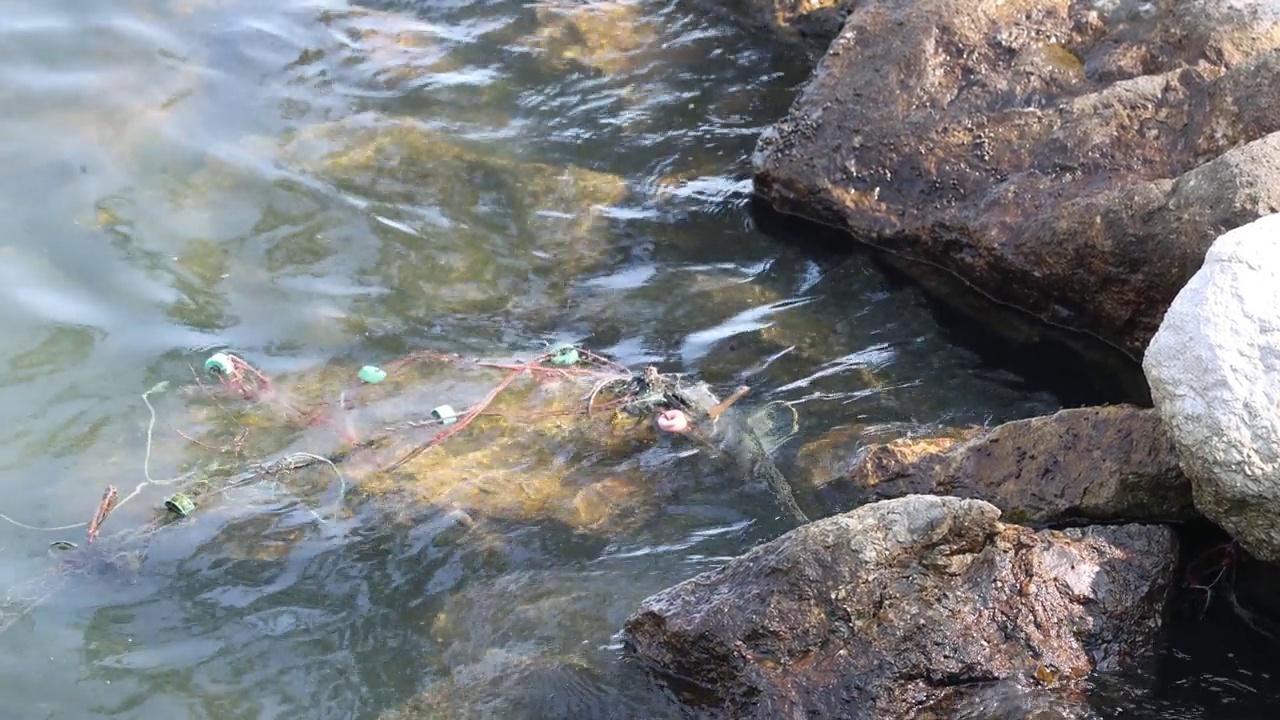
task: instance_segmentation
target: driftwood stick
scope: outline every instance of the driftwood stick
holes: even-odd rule
[[[112,485],[108,485],[91,521],[88,526],[87,535],[87,541],[90,545],[98,538],[100,531],[100,527],[105,521],[114,508],[118,492],[116,487]]]
[[[739,386],[734,392],[721,402],[708,411],[708,416],[714,421],[735,403],[747,394],[750,390],[750,386]]]

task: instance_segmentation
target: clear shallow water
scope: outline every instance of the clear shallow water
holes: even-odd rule
[[[748,402],[789,401],[800,411],[801,429],[786,451],[835,427],[876,438],[938,424],[994,422],[1051,411],[1058,402],[948,342],[918,292],[887,281],[866,259],[817,256],[763,237],[744,210],[755,133],[784,112],[805,71],[790,48],[773,48],[689,3],[412,2],[354,6],[339,2],[216,0],[16,0],[0,22],[0,255],[0,467],[1,511],[26,525],[57,526],[86,521],[108,483],[128,493],[143,480],[150,414],[139,395],[160,382],[150,473],[160,480],[209,455],[173,430],[201,420],[179,391],[211,350],[230,347],[278,378],[301,385],[323,369],[344,373],[421,348],[498,357],[531,354],[558,340],[580,341],[636,368],[648,362],[696,374],[724,389],[745,381],[757,389]],[[0,686],[9,716],[87,718],[668,717],[672,708],[619,654],[613,635],[640,599],[783,531],[768,494],[746,490],[729,469],[664,442],[603,461],[574,458],[592,478],[624,477],[633,492],[656,497],[635,520],[582,529],[540,509],[493,513],[479,542],[438,543],[446,514],[437,504],[394,501],[396,512],[318,479],[305,487],[250,488],[152,536],[138,568],[50,574],[49,541],[82,538],[83,529],[46,533],[0,523],[0,580],[14,602],[0,642]],[[152,521],[167,488],[148,486],[108,521],[120,533]],[[262,439],[260,449],[332,452],[336,438],[319,432]]]

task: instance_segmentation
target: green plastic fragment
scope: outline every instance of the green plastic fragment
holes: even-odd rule
[[[191,514],[195,508],[195,504],[186,494],[180,493],[175,493],[164,501],[165,508],[174,514],[180,517],[185,517]]]
[[[368,365],[361,368],[358,372],[359,379],[370,384],[376,384],[381,382],[386,379],[388,373],[376,366]]]
[[[577,349],[572,344],[564,344],[553,349],[553,354],[549,360],[550,364],[561,366],[570,366],[575,365],[581,360]]]
[[[204,364],[204,369],[206,373],[213,375],[218,375],[227,376],[233,374],[233,365],[231,359],[227,354],[219,352],[209,357]]]
[[[435,408],[431,411],[431,416],[435,419],[441,422],[442,425],[451,425],[457,422],[457,417],[456,413],[452,407],[448,405],[442,405]]]

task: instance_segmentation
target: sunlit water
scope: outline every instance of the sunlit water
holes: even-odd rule
[[[746,404],[787,401],[799,411],[800,430],[778,457],[833,428],[878,439],[934,426],[995,422],[1051,411],[1059,402],[947,343],[917,291],[890,283],[865,259],[814,256],[760,235],[744,210],[754,135],[784,112],[805,72],[794,49],[777,48],[688,2],[404,2],[373,6],[299,0],[9,0],[0,22],[0,378],[0,511],[22,524],[48,528],[85,522],[108,483],[127,493],[153,477],[104,529],[124,535],[155,520],[170,479],[211,453],[174,432],[201,419],[191,405],[194,368],[215,349],[232,348],[289,386],[325,368],[340,375],[423,348],[500,358],[531,355],[558,341],[579,341],[637,369],[648,363],[695,374],[723,390],[744,382],[755,388]],[[10,594],[0,652],[4,718],[666,717],[674,712],[663,694],[622,658],[614,634],[642,598],[785,530],[771,499],[723,466],[666,440],[608,460],[571,456],[585,477],[625,478],[643,514],[582,528],[538,508],[493,514],[481,537],[438,542],[448,517],[438,504],[375,494],[316,473],[305,487],[246,487],[127,547],[132,561],[57,569],[45,549],[57,538],[83,542],[83,527],[49,532],[0,523],[0,581]],[[332,453],[339,439],[322,431],[284,438],[261,431],[254,449]],[[468,401],[430,395],[477,390],[441,382],[413,402]],[[154,424],[140,394],[162,382]]]

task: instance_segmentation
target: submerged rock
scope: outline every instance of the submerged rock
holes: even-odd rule
[[[433,237],[432,253],[421,262],[451,269],[449,278],[464,277],[472,284],[476,278],[492,276],[504,253],[527,252],[556,258],[556,265],[570,274],[594,265],[608,248],[600,239],[606,208],[623,200],[630,190],[622,177],[573,166],[559,167],[523,160],[498,145],[460,140],[413,119],[367,113],[335,122],[303,127],[280,148],[281,161],[351,193],[417,209],[416,214],[397,221]],[[470,244],[445,245],[433,229],[457,224]],[[510,246],[496,245],[494,237],[510,239]]]
[[[881,447],[886,447],[884,458],[875,458],[876,462],[891,461],[894,467],[905,467],[911,463],[943,453],[958,443],[976,437],[984,431],[978,426],[952,428],[943,426],[929,427],[922,438],[911,434],[922,431],[918,426],[903,422],[865,425],[858,423],[836,427],[800,447],[795,458],[797,481],[816,488],[842,512],[862,503],[857,501],[862,495],[841,498],[849,491],[843,478],[870,459],[863,456]]]
[[[1146,660],[1153,649],[1176,560],[1176,538],[1167,527],[1132,525],[1038,532],[999,522],[999,511],[987,502],[917,495],[877,503],[803,526],[713,571],[693,578],[648,599],[624,627],[627,645],[654,670],[696,686],[714,715],[739,718],[820,717],[861,718],[908,717],[930,703],[957,702],[993,681],[1006,679],[1027,687],[1044,685],[1067,689],[1092,672],[1115,670]]]
[[[401,507],[410,517],[424,508],[458,508],[479,521],[497,519],[509,522],[555,522],[578,531],[612,536],[643,524],[660,506],[661,498],[639,470],[625,461],[653,443],[655,434],[650,421],[603,413],[592,420],[577,412],[583,405],[584,390],[580,383],[536,384],[529,381],[510,386],[490,407],[490,414],[474,422],[465,433],[411,458],[392,473],[381,469],[409,454],[422,439],[409,435],[367,452],[372,459],[362,468],[348,466],[347,471],[363,495],[390,507]]]
[[[436,648],[421,662],[427,679],[421,692],[397,709],[379,717],[383,720],[489,718],[541,720],[555,718],[632,718],[650,720],[661,717],[676,717],[674,704],[655,691],[639,669],[617,664],[614,651],[601,649],[646,589],[644,580],[620,592],[614,573],[579,569],[513,571],[494,578],[477,578],[473,570],[460,590],[452,592],[442,604],[424,603],[423,612],[430,615],[426,632]]]
[[[1215,234],[1280,208],[1280,55],[1280,27],[1274,3],[1253,0],[1232,4],[1177,0],[1155,4],[1130,0],[1109,4],[987,0],[882,0],[858,4],[787,117],[762,135],[754,159],[756,190],[776,208],[836,225],[881,249],[949,271],[998,301],[1029,311],[1049,323],[1087,331],[1139,357],[1169,302],[1198,266]]]
[[[877,500],[919,493],[952,495],[983,500],[998,506],[1008,521],[1036,524],[1081,521],[1182,521],[1197,517],[1189,482],[1179,469],[1176,448],[1154,411],[1126,405],[1063,410],[1052,415],[1005,423],[964,442],[953,437],[902,439],[862,448],[847,471],[823,484],[824,495],[846,508]]]
[[[336,43],[328,53],[303,54],[293,65],[302,66],[331,54],[341,58],[340,72],[352,74],[352,79],[388,89],[429,85],[433,76],[459,71],[464,68],[449,53],[456,40],[446,39],[440,27],[406,12],[385,11],[356,6],[322,12],[318,20],[333,33]]]
[[[539,4],[535,12],[541,27],[528,41],[531,46],[539,50],[552,65],[562,67],[580,66],[605,75],[623,75],[637,73],[653,60],[653,52],[662,48],[659,22],[642,4],[628,0],[611,0],[607,2],[579,3],[552,2]]]
[[[820,54],[827,44],[838,35],[851,7],[855,4],[853,0],[750,0],[741,11],[748,23],[772,30],[783,38],[805,41]]]
[[[655,713],[656,700],[641,706],[653,693],[633,693],[639,697],[623,696],[617,688],[625,683],[580,660],[546,658],[494,650],[476,665],[458,668],[449,679],[436,682],[401,706],[379,716],[379,720],[456,720],[460,718],[501,718],[505,720],[545,720],[551,718],[615,718],[619,720],[652,720],[656,717],[676,717],[673,707]]]
[[[1054,687],[1042,686],[1030,687],[1012,680],[982,684],[964,693],[953,693],[923,708],[913,716],[913,720],[1097,720],[1098,716],[1090,707],[1088,691],[1077,687]]]
[[[1157,410],[1168,426],[1179,451],[1182,467],[1192,482],[1196,506],[1262,560],[1280,561],[1280,387],[1277,383],[1280,358],[1280,215],[1273,215],[1222,235],[1212,246],[1202,267],[1174,300],[1146,354],[1143,365]]]

